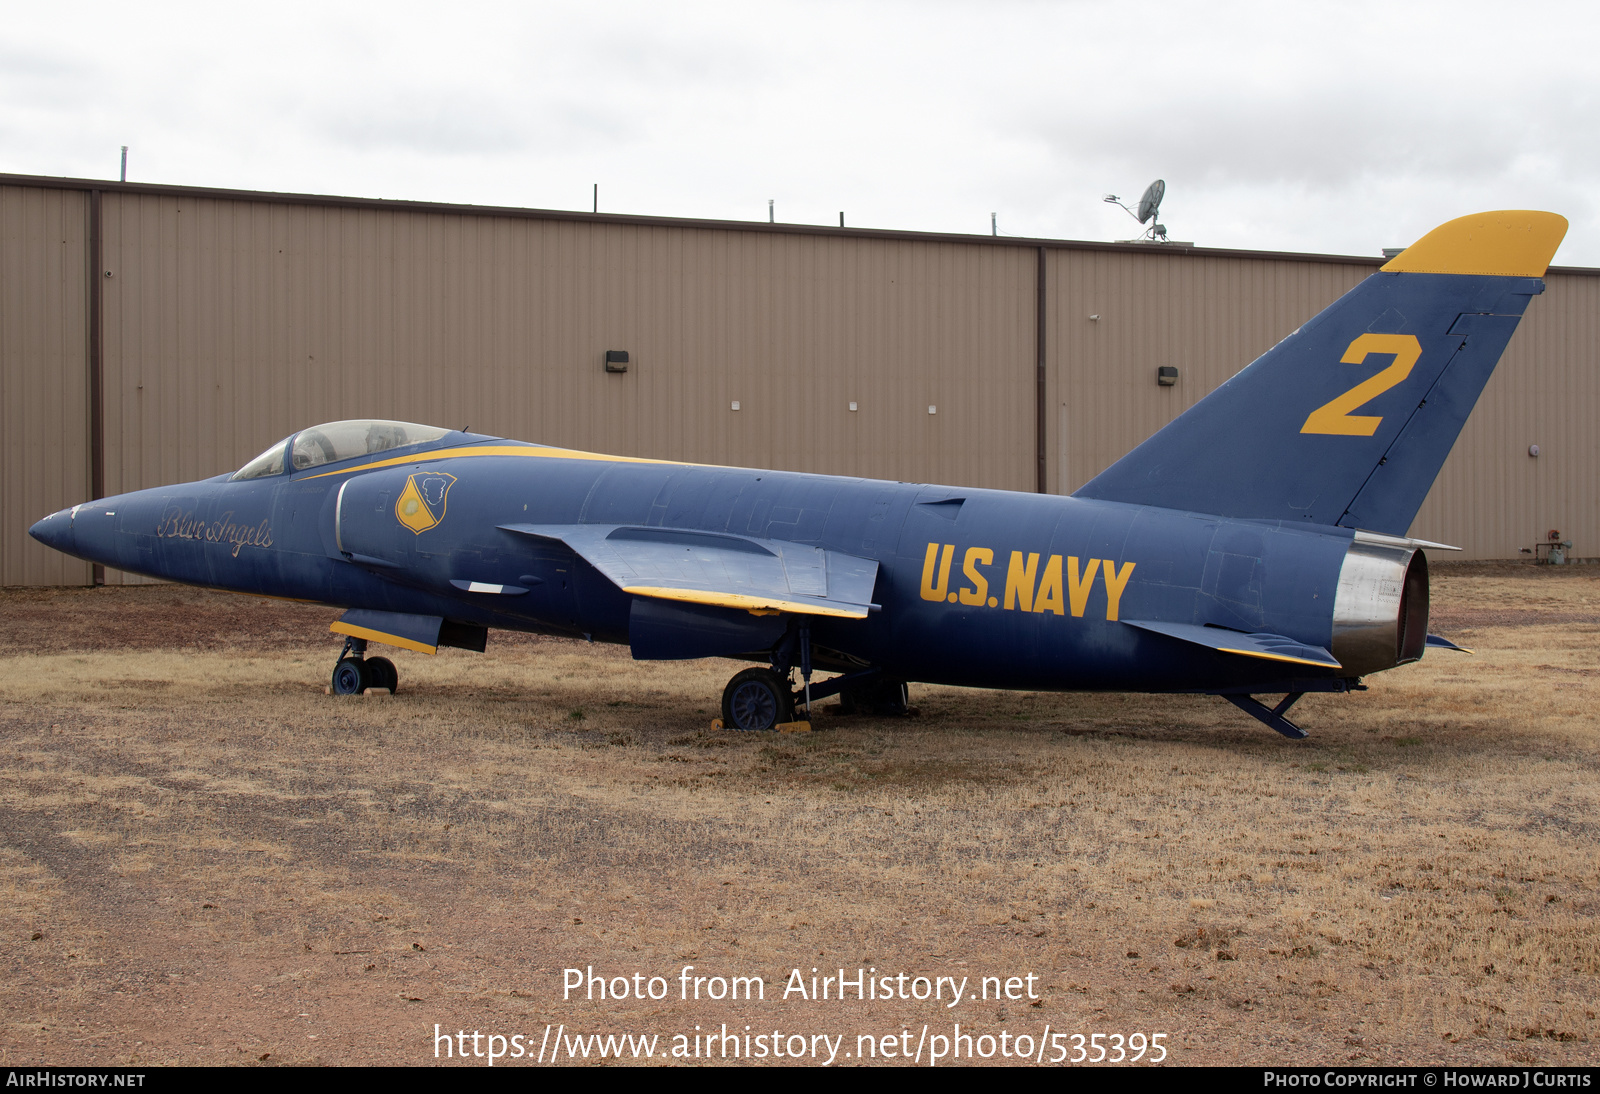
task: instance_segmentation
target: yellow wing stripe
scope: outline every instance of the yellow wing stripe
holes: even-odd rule
[[[529,458],[566,459],[689,466],[678,461],[662,460],[601,454],[551,447],[514,445],[482,445],[417,453],[324,472],[305,477],[310,479],[408,464],[482,456],[511,456]]]
[[[431,655],[435,655],[438,647],[372,629],[353,625],[342,621],[337,621],[330,625],[331,632],[364,639],[376,641],[402,648]]]
[[[1383,272],[1401,272],[1542,277],[1568,229],[1567,219],[1555,213],[1525,210],[1501,210],[1470,215],[1441,224],[1382,267]]]
[[[648,586],[629,586],[622,591],[634,595],[755,611],[785,611],[803,614],[858,619],[865,619],[869,613],[866,607],[840,607],[742,594]]]
[[[1336,668],[1343,667],[1336,662],[1321,661],[1259,651],[1222,647],[1216,647],[1222,652],[1228,652],[1246,656],[1290,663],[1310,665],[1326,668]]]

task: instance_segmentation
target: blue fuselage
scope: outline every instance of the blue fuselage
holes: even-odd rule
[[[806,545],[878,562],[874,611],[864,619],[816,617],[810,633],[823,666],[872,665],[899,679],[973,686],[1051,690],[1306,690],[1341,673],[1219,653],[1126,624],[1132,619],[1282,635],[1314,647],[1329,648],[1340,570],[1353,536],[1349,528],[1228,518],[1116,502],[815,475],[595,457],[457,433],[381,461],[355,459],[243,482],[223,477],[103,499],[55,514],[34,527],[37,539],[108,567],[189,584],[378,611],[434,616],[473,625],[629,642],[631,596],[563,544],[516,535],[503,525],[615,525],[694,530]],[[428,471],[450,479],[447,502],[421,530],[396,519],[397,498]],[[517,588],[518,595],[474,591],[474,586]]]

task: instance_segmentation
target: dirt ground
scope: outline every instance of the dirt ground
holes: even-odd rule
[[[394,654],[402,684],[394,698],[333,698],[323,693],[338,647],[326,609],[163,586],[0,592],[0,1064],[446,1063],[435,1025],[479,1067],[490,1035],[522,1037],[523,1064],[560,1032],[565,1054],[593,1033],[659,1035],[649,1062],[708,1062],[671,1053],[707,1032],[836,1038],[835,1067],[905,1049],[925,1064],[942,1034],[999,1038],[1081,1054],[1072,1034],[1163,1037],[1175,1063],[1591,1064],[1600,1058],[1599,830],[1600,568],[1436,567],[1433,630],[1473,648],[1373,677],[1365,694],[1307,697],[1295,711],[1310,740],[1284,741],[1217,698],[1001,693],[914,686],[914,719],[818,717],[816,734],[738,735],[708,728],[732,662],[634,663],[624,649],[492,634],[488,653]],[[894,993],[938,981],[941,1000],[784,997],[797,968],[808,994],[817,978],[872,968]],[[644,990],[659,975],[665,999],[562,999],[567,968],[590,968]],[[679,999],[684,965],[711,995],[732,976],[762,977],[766,999]],[[943,976],[994,988],[1021,998],[950,1000]]]

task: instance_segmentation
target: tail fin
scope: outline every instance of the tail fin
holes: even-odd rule
[[[1085,486],[1074,495],[1246,518],[1297,520],[1403,535],[1408,529],[1532,296],[1543,291],[1542,277],[1567,228],[1566,219],[1543,211],[1500,211],[1459,218],[1432,231]]]

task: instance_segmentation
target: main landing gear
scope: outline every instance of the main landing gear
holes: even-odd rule
[[[333,695],[358,695],[370,688],[386,689],[392,693],[397,690],[398,674],[393,662],[384,657],[365,657],[368,642],[361,638],[347,637],[344,647],[332,673],[331,690]]]
[[[730,729],[745,731],[763,731],[794,720],[794,697],[787,678],[770,669],[750,668],[736,674],[725,688],[722,699],[723,725]]]
[[[812,694],[811,678],[812,674],[809,619],[802,615],[797,619],[791,616],[787,634],[771,651],[772,668],[751,668],[736,674],[725,688],[722,700],[722,727],[740,731],[764,731],[796,722],[796,706],[804,703],[806,728],[809,728]],[[791,673],[797,666],[801,671],[803,690],[798,693],[791,688]]]
[[[810,625],[802,616],[771,653],[772,668],[747,668],[731,678],[722,696],[722,727],[740,731],[765,731],[799,721],[809,723],[813,701],[839,694],[841,712],[901,716],[909,712],[905,682],[887,678],[881,668],[869,668],[839,676],[812,685]],[[799,690],[792,687],[791,675],[798,667],[803,684]]]

